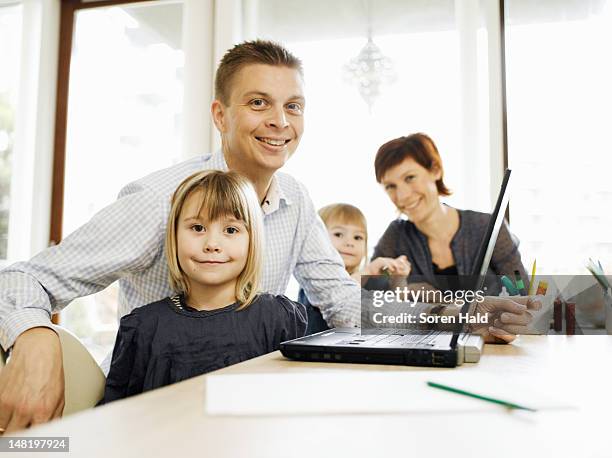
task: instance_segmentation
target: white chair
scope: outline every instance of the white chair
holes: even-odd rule
[[[65,384],[65,404],[63,415],[66,416],[93,407],[103,396],[105,384],[105,378],[103,372],[90,353],[76,336],[63,327],[54,325],[53,327],[59,336],[62,348]],[[4,366],[6,354],[0,350],[0,370]]]

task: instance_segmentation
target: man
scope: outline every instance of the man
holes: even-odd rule
[[[360,320],[360,289],[344,270],[341,259],[334,249],[305,189],[290,176],[277,172],[296,150],[304,129],[303,119],[305,103],[301,62],[279,45],[261,40],[235,45],[222,59],[215,78],[215,97],[211,109],[213,120],[222,137],[222,152],[193,159],[150,175],[125,187],[116,202],[104,209],[59,245],[43,251],[28,262],[15,264],[0,273],[0,342],[5,349],[12,348],[12,357],[0,374],[0,430],[13,431],[60,416],[63,409],[64,381],[60,347],[57,335],[49,327],[51,314],[57,312],[75,298],[99,291],[116,280],[120,281],[119,311],[122,316],[134,308],[171,295],[163,252],[164,231],[172,193],[185,176],[204,169],[236,170],[251,180],[261,201],[267,242],[262,290],[283,295],[292,272],[313,304],[319,304],[323,317],[331,326],[357,326]],[[520,325],[529,320],[525,306],[509,301],[502,301],[497,307],[509,312],[503,324]]]

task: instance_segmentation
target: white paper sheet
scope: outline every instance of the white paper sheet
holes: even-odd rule
[[[484,376],[475,372],[407,371],[367,371],[325,370],[316,372],[212,375],[206,377],[206,412],[211,415],[297,415],[320,414],[454,412],[465,412],[507,410],[503,406],[430,387],[425,382],[431,381],[491,397],[538,409],[559,409],[572,408],[567,402],[556,401],[534,386],[544,387],[540,381],[517,380],[515,376],[510,383],[507,378]]]

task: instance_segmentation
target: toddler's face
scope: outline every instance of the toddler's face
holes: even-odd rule
[[[246,265],[249,245],[249,236],[245,223],[230,216],[213,221],[209,221],[202,215],[198,215],[200,200],[196,192],[188,197],[182,210],[177,227],[177,246],[179,265],[193,286],[194,283],[209,286],[220,286],[234,283]]]
[[[332,221],[327,228],[331,240],[333,245],[340,254],[344,262],[346,270],[351,273],[358,267],[362,260],[366,255],[366,231],[360,226],[345,224],[340,224]]]

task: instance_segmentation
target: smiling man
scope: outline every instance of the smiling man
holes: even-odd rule
[[[270,64],[257,63],[247,45],[242,49],[226,56],[219,67],[215,83],[215,99],[212,104],[212,114],[215,125],[221,134],[223,154],[229,168],[243,173],[253,182],[260,197],[265,197],[274,173],[283,166],[298,146],[304,129],[304,121],[303,116],[305,103],[301,63],[288,53],[281,53],[282,59],[269,59]],[[284,61],[287,66],[273,65],[275,61],[280,63]]]
[[[222,151],[229,168],[245,175],[252,181],[260,198],[265,197],[274,173],[283,166],[298,146],[304,127],[303,113],[305,103],[301,71],[293,68],[259,64],[253,64],[244,67],[233,76],[222,79],[224,75],[217,76],[217,98],[212,104],[212,114],[215,125],[221,134],[222,142]],[[232,89],[230,94],[225,95],[225,86],[231,84]]]
[[[12,348],[12,357],[0,374],[0,432],[20,429],[61,415],[64,402],[64,379],[59,338],[50,328],[50,317],[76,298],[94,293],[119,280],[119,315],[123,316],[135,308],[171,295],[167,266],[163,255],[165,230],[172,193],[184,178],[200,170],[235,170],[249,178],[254,185],[262,206],[266,239],[262,291],[277,294],[284,294],[291,275],[295,276],[312,303],[318,305],[325,320],[332,326],[357,326],[360,321],[360,288],[346,273],[341,258],[333,247],[304,187],[289,175],[278,172],[296,150],[303,132],[305,100],[301,62],[278,44],[265,41],[241,43],[228,51],[222,60],[216,74],[215,97],[211,109],[213,120],[221,135],[222,150],[161,170],[128,185],[121,192],[117,201],[96,214],[89,222],[67,237],[58,245],[45,250],[28,262],[18,263],[0,272],[0,343],[4,349]],[[524,307],[510,302],[505,311],[517,313],[516,324],[522,324]]]

